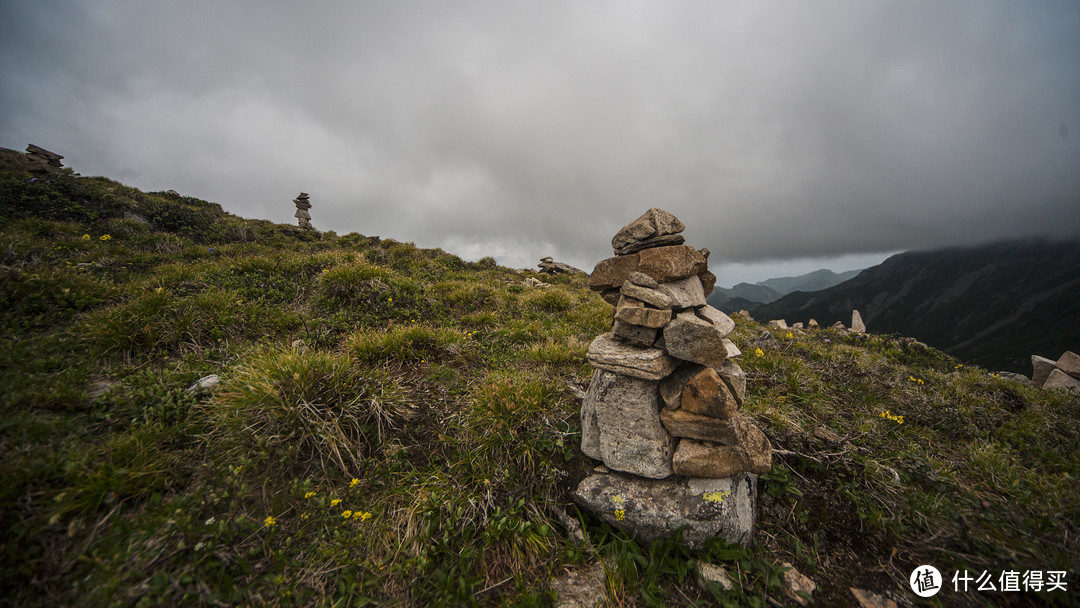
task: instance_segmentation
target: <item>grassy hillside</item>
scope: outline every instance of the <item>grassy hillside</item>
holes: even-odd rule
[[[105,179],[58,175],[34,179],[9,158],[0,161],[0,367],[0,522],[0,602],[18,606],[295,605],[551,605],[548,580],[605,559],[610,605],[780,605],[780,564],[787,560],[818,583],[818,605],[851,605],[850,586],[911,599],[905,580],[916,565],[930,562],[942,570],[1067,570],[1070,594],[942,594],[945,605],[1076,599],[1080,524],[1080,400],[989,376],[908,339],[819,333],[762,336],[762,326],[741,320],[734,334],[748,375],[747,409],[777,447],[773,471],[760,480],[759,542],[749,551],[716,543],[696,554],[667,541],[643,547],[576,510],[567,493],[596,463],[580,455],[577,390],[588,384],[587,345],[609,326],[610,308],[577,277],[542,277],[551,287],[525,287],[521,280],[534,275],[375,237],[302,232],[293,227],[236,218],[212,203],[168,193],[144,193]],[[725,566],[742,585],[738,590],[703,589],[692,581],[696,558]],[[208,373],[220,375],[222,384],[207,393],[186,390]]]

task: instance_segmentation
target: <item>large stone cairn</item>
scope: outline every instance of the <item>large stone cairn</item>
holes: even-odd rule
[[[28,163],[28,170],[32,173],[55,173],[61,171],[63,156],[40,147],[33,144],[29,144],[26,150],[26,154]]]
[[[588,285],[615,306],[612,331],[599,336],[589,345],[588,360],[596,369],[582,404],[582,451],[611,469],[628,475],[600,473],[583,481],[574,496],[578,503],[646,541],[668,535],[683,524],[687,526],[683,539],[693,546],[720,532],[733,541],[745,540],[752,527],[757,475],[770,471],[772,447],[765,435],[739,411],[745,397],[746,375],[732,359],[740,350],[726,337],[736,325],[727,315],[706,303],[705,294],[711,292],[716,277],[706,269],[708,252],[684,245],[683,223],[667,212],[655,207],[619,231],[611,241],[616,255],[597,263]],[[638,504],[631,510],[629,495],[639,503],[668,502],[666,506]],[[677,518],[664,508],[683,513]],[[634,525],[649,521],[642,529]]]
[[[301,192],[297,198],[292,200],[298,209],[294,215],[298,220],[299,227],[304,230],[315,230],[310,222],[311,217],[308,210],[312,207],[309,201],[309,194]]]

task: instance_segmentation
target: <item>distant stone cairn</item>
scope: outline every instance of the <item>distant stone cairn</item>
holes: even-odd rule
[[[707,268],[707,251],[683,245],[683,223],[663,209],[653,208],[617,232],[611,243],[617,255],[597,263],[588,284],[615,307],[612,331],[599,336],[589,345],[588,360],[596,370],[581,405],[582,452],[604,463],[606,468],[582,481],[574,494],[575,501],[605,520],[646,542],[669,535],[684,525],[683,541],[693,547],[720,533],[731,542],[749,542],[753,527],[756,498],[756,476],[771,470],[772,446],[763,433],[740,412],[745,396],[746,375],[732,359],[742,353],[727,337],[736,325],[727,315],[706,303],[705,294],[710,293],[716,278]]]
[[[304,230],[315,230],[310,222],[311,217],[308,210],[312,207],[307,193],[302,192],[293,201],[296,206],[297,210],[294,216],[298,219],[299,227]]]

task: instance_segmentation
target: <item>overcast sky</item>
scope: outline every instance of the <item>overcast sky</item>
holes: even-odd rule
[[[589,271],[606,256],[615,231],[654,205],[683,219],[689,244],[712,249],[711,266],[723,285],[829,266],[838,271],[877,263],[891,252],[1032,235],[1080,237],[1080,1],[949,1],[746,2],[696,1],[416,1],[118,0],[26,2],[0,0],[0,145],[21,150],[31,142],[65,155],[65,166],[148,190],[170,189],[216,202],[237,215],[294,224],[292,199],[302,190],[311,194],[313,225],[320,229],[382,236],[444,249],[469,260],[488,255],[511,267],[532,267],[546,254]]]

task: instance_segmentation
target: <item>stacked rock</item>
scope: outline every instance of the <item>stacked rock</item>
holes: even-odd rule
[[[1033,371],[1032,382],[1035,386],[1046,388],[1058,388],[1080,393],[1080,356],[1071,351],[1067,351],[1056,361],[1036,355],[1032,356]]]
[[[309,201],[309,194],[301,192],[297,198],[293,201],[297,208],[297,212],[293,215],[298,219],[299,227],[305,230],[314,230],[310,222],[311,217],[308,211],[312,206]]]
[[[33,144],[29,144],[26,150],[28,165],[28,170],[33,173],[55,173],[61,171],[63,156],[47,150]]]
[[[540,260],[538,265],[539,269],[538,272],[548,274],[584,274],[584,271],[564,263],[555,261],[551,256],[546,256]]]
[[[745,396],[745,373],[730,358],[741,354],[727,336],[736,325],[727,315],[706,303],[705,295],[716,280],[707,270],[705,253],[683,244],[684,224],[671,214],[655,207],[619,231],[611,242],[617,256],[599,262],[590,278],[589,288],[603,293],[608,302],[615,301],[613,330],[596,338],[589,347],[588,360],[596,369],[582,406],[583,452],[612,469],[659,480],[673,474],[692,477],[728,478],[745,472],[759,474],[771,469],[771,446],[764,434],[738,412]]]
[[[707,304],[705,298],[716,279],[706,268],[707,251],[683,245],[684,224],[668,212],[653,208],[618,232],[612,242],[616,256],[597,263],[588,285],[615,306],[612,331],[598,336],[590,345],[587,358],[596,369],[582,403],[582,451],[607,465],[580,482],[573,495],[575,502],[605,521],[644,542],[670,536],[680,529],[682,542],[695,549],[719,534],[730,542],[751,542],[756,509],[756,475],[770,471],[772,448],[764,434],[739,413],[745,396],[746,375],[731,358],[742,353],[727,337],[736,325],[728,316]]]

